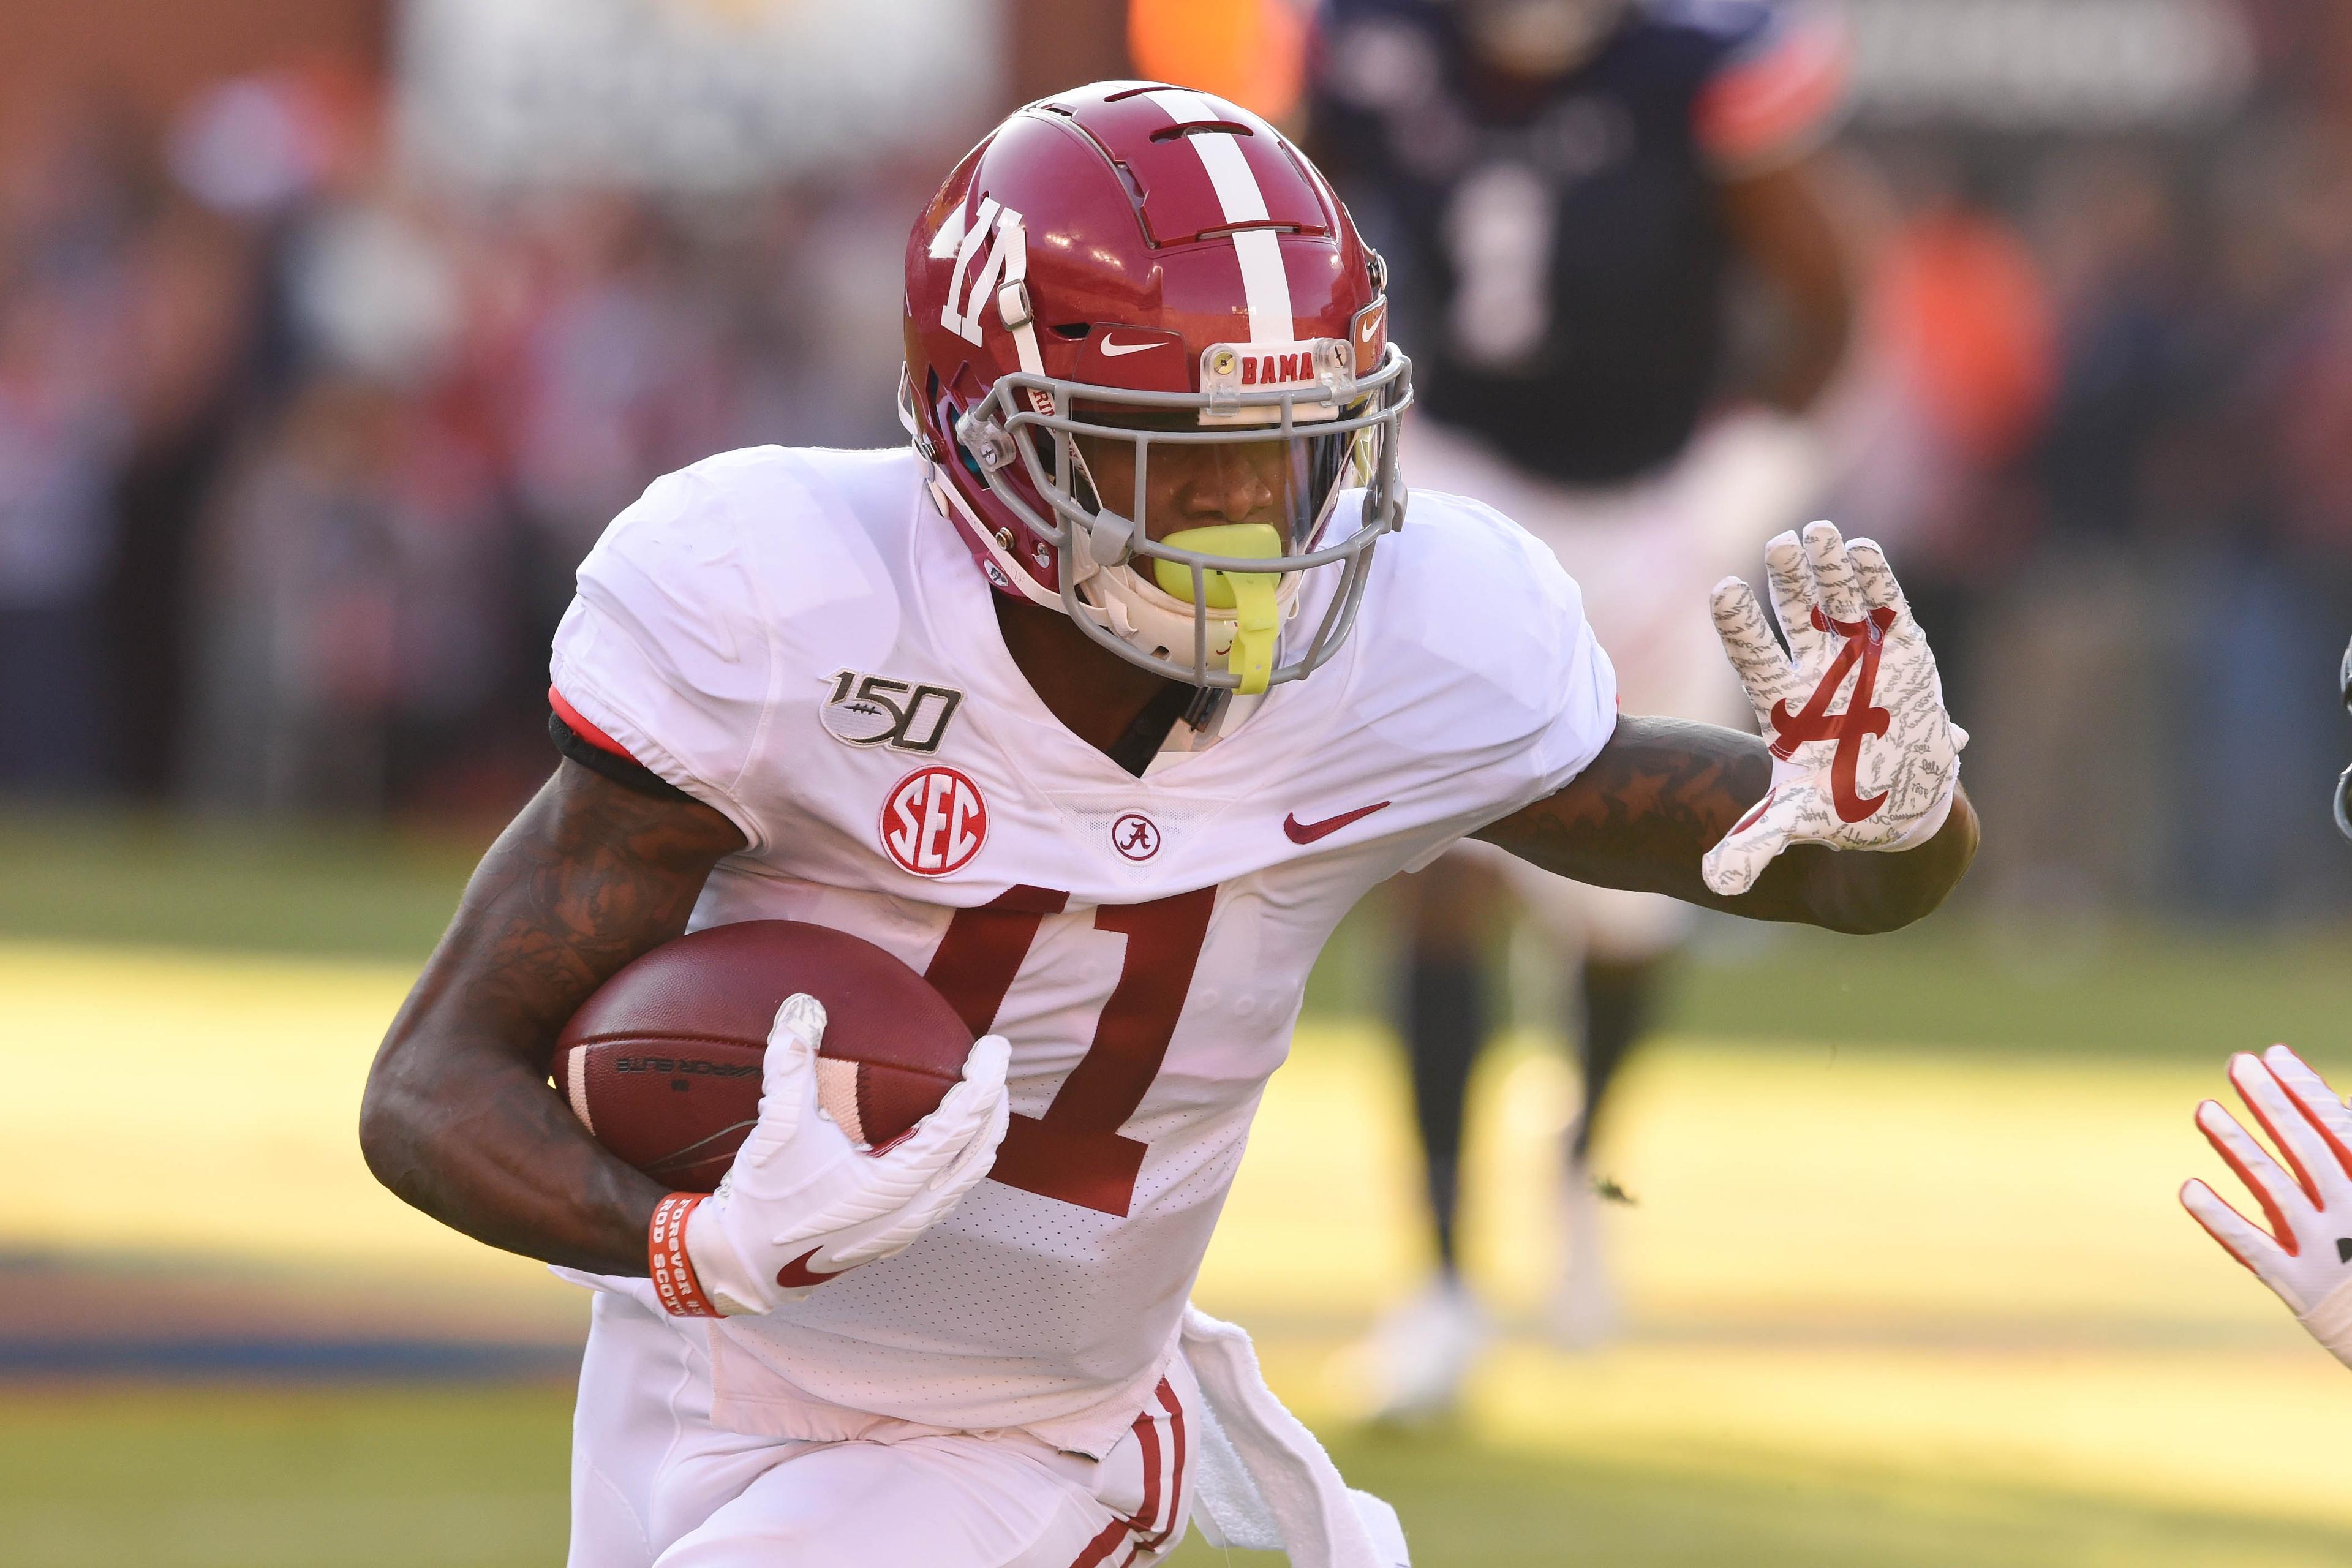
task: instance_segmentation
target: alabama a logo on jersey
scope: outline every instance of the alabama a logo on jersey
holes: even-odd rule
[[[855,747],[880,747],[923,755],[936,753],[964,696],[961,690],[843,669],[825,679],[832,687],[819,715],[825,731],[835,738]]]

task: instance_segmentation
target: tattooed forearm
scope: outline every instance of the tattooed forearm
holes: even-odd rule
[[[1758,737],[1710,725],[1668,719],[1627,717],[1591,764],[1564,789],[1484,829],[1478,837],[1555,873],[1596,885],[1654,892],[1756,919],[1801,922],[1856,932],[1892,930],[1928,913],[1958,884],[1975,851],[1977,823],[1964,794],[1956,798],[1950,820],[1930,842],[1904,853],[1841,853],[1816,846],[1798,846],[1780,856],[1746,894],[1728,900],[1708,890],[1700,876],[1701,858],[1765,794],[1772,780],[1770,754]]]
[[[371,1073],[360,1120],[362,1149],[377,1177],[410,1204],[486,1243],[553,1262],[615,1273],[643,1273],[645,1228],[664,1189],[595,1144],[545,1079],[560,1026],[601,982],[645,950],[680,932],[711,866],[743,844],[739,831],[710,808],[642,796],[567,762],[489,850],[470,881],[454,920],[386,1036]]]

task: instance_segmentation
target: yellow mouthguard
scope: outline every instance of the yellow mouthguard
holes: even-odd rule
[[[1278,574],[1203,570],[1201,574],[1209,608],[1237,611],[1234,637],[1227,657],[1227,670],[1241,676],[1240,694],[1259,694],[1267,689],[1280,616],[1277,602]],[[1181,531],[1158,542],[1202,554],[1256,559],[1275,559],[1282,554],[1282,537],[1273,526],[1261,523],[1230,523]],[[1192,572],[1183,563],[1154,558],[1154,578],[1161,589],[1181,601],[1193,602]]]

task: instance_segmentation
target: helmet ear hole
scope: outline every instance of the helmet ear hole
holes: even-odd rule
[[[979,486],[988,487],[988,476],[962,437],[959,426],[961,415],[951,399],[941,394],[935,372],[929,376],[930,404],[936,426],[945,433],[959,463],[971,479]]]
[[[959,432],[952,437],[955,454],[962,468],[974,483],[983,488],[990,487],[989,476]],[[949,426],[951,432],[956,428],[952,426]]]

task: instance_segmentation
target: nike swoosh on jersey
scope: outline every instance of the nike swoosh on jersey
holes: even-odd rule
[[[1103,357],[1119,357],[1162,346],[1164,341],[1157,340],[1135,343],[1118,344],[1107,337],[1098,347]]]
[[[789,1262],[778,1270],[776,1278],[779,1286],[788,1289],[809,1288],[823,1284],[847,1269],[822,1272],[814,1271],[806,1266],[819,1249],[813,1248],[799,1258]]]
[[[1309,824],[1301,823],[1294,813],[1286,816],[1283,826],[1286,835],[1294,844],[1306,845],[1313,843],[1349,825],[1385,808],[1391,802],[1383,801]]]

